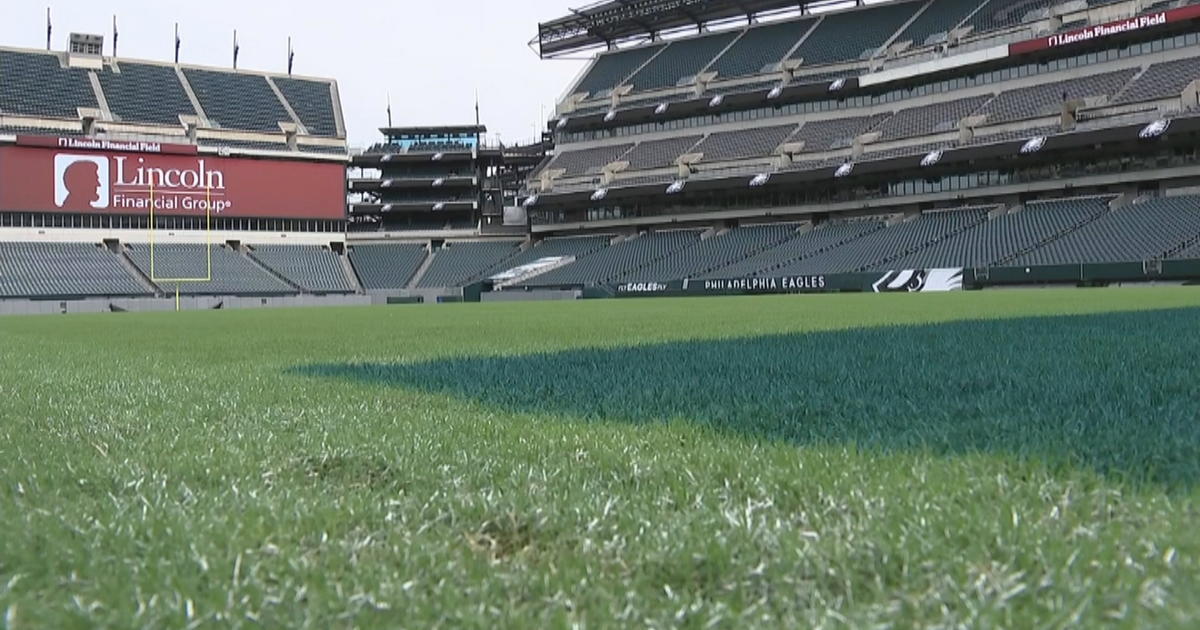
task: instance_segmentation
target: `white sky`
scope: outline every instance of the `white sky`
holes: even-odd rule
[[[293,36],[296,74],[335,78],[338,82],[351,146],[364,146],[379,140],[378,128],[386,124],[386,99],[390,90],[394,124],[406,125],[474,123],[474,93],[478,91],[483,121],[494,136],[509,144],[535,139],[535,128],[550,115],[554,102],[585,63],[577,60],[541,60],[526,44],[536,33],[537,23],[565,15],[569,7],[587,3],[579,0],[382,0],[376,2],[224,0],[179,1],[121,0],[89,1],[75,0],[0,0],[0,45],[30,48],[45,48],[45,7],[52,8],[53,50],[65,50],[69,32],[104,34],[106,55],[111,54],[112,14],[118,15],[119,56],[164,61],[173,59],[174,23],[180,23],[181,62],[229,67],[232,63],[232,33],[239,30],[239,68],[286,72],[287,36]]]

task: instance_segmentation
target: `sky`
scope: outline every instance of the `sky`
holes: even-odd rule
[[[118,57],[172,61],[175,23],[180,24],[181,63],[232,67],[233,29],[239,31],[239,68],[286,73],[287,37],[293,37],[296,74],[337,79],[351,146],[366,146],[381,139],[378,128],[386,125],[386,108],[389,92],[394,125],[473,124],[475,93],[479,96],[482,122],[489,127],[489,138],[511,144],[533,140],[553,110],[554,103],[587,63],[583,60],[541,60],[527,44],[537,33],[537,23],[566,15],[569,8],[587,3],[580,0],[379,0],[375,2],[224,0],[177,1],[95,0],[2,0],[4,17],[0,21],[0,45],[44,49],[46,8],[50,7],[53,27],[52,50],[65,50],[71,31],[105,35],[105,55],[111,55],[113,14],[118,17]]]

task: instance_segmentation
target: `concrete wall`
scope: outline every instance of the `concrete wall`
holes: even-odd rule
[[[115,309],[132,312],[166,312],[175,310],[175,298],[96,298],[90,299],[60,301],[56,300],[0,300],[0,315],[23,315],[109,312]],[[213,309],[220,305],[224,309],[321,307],[338,306],[370,306],[373,302],[369,296],[350,295],[346,296],[302,296],[257,298],[235,297],[181,297],[180,310],[204,310]]]

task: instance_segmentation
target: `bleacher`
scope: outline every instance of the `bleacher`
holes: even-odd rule
[[[97,74],[109,107],[115,117],[122,121],[169,125],[180,125],[180,115],[194,116],[195,111],[174,68],[167,66],[123,62],[118,64],[108,65]]]
[[[548,238],[495,265],[481,276],[487,278],[499,273],[549,257],[573,257],[578,260],[607,246],[612,237],[608,235],[597,235],[593,236],[565,237]]]
[[[957,131],[957,123],[991,99],[991,96],[978,96],[948,101],[939,102],[924,106],[902,109],[884,121],[877,129],[881,135],[880,140],[890,140]]]
[[[881,223],[870,221],[846,221],[826,224],[810,230],[797,232],[793,237],[740,261],[713,270],[701,277],[702,279],[750,277],[760,275],[773,275],[777,269],[800,260],[814,256],[851,242],[881,228]]]
[[[769,225],[739,227],[698,242],[691,246],[677,251],[644,267],[629,272],[618,278],[617,282],[647,282],[693,278],[744,259],[758,252],[778,244],[794,236],[798,226],[794,224],[771,224]]]
[[[981,108],[977,113],[986,115],[989,123],[1016,121],[1061,113],[1064,102],[1099,97],[1113,97],[1137,72],[1134,68],[1053,82],[1005,91]]]
[[[0,50],[0,113],[79,120],[78,108],[98,108],[96,96],[90,84],[87,70],[63,67],[61,54]]]
[[[871,116],[860,116],[807,122],[788,138],[787,143],[804,143],[803,152],[816,152],[849,147],[857,136],[871,129],[885,119],[887,115],[879,114]]]
[[[795,60],[800,60],[807,66],[859,60],[865,56],[870,56],[893,36],[913,15],[916,9],[921,6],[921,2],[899,2],[874,5],[863,9],[838,12],[824,15],[820,23],[789,57]]]
[[[897,269],[963,267],[976,268],[996,265],[1086,225],[1107,210],[1109,198],[1096,198],[1031,203],[1018,212],[1000,214],[974,228],[958,233],[927,248],[890,262],[888,266]]]
[[[0,242],[0,298],[56,298],[104,296],[113,297],[149,296],[150,291],[139,283],[121,263],[118,255],[97,244],[86,243],[12,242]]]
[[[685,80],[690,80],[711,61],[714,57],[728,46],[736,36],[732,31],[718,34],[669,42],[666,48],[629,79],[629,83],[638,91],[642,91],[674,86]]]
[[[629,49],[601,56],[591,67],[575,88],[574,93],[585,93],[593,96],[610,91],[655,55],[663,48],[662,44]]]
[[[642,170],[663,167],[673,165],[676,159],[700,142],[703,136],[685,136],[683,137],[641,142],[620,159],[629,163],[629,170]]]
[[[765,157],[771,155],[791,134],[795,128],[794,125],[780,125],[739,131],[717,132],[708,136],[690,152],[703,154],[703,161],[710,163],[714,162]]]
[[[407,287],[428,256],[427,246],[420,244],[410,243],[406,244],[358,244],[349,248],[348,256],[363,288],[369,290],[392,290],[403,289]]]
[[[185,68],[184,73],[208,119],[222,128],[280,133],[279,122],[291,122],[291,118],[264,76],[251,74],[237,74],[192,68]]]
[[[281,77],[275,77],[273,81],[307,130],[311,135],[322,136],[338,136],[336,118],[331,91],[331,85],[327,82]]]
[[[528,282],[526,286],[566,286],[599,284],[611,281],[669,256],[699,241],[701,231],[691,230],[678,230],[644,234],[615,244],[584,257],[569,265],[564,266],[537,277]]]
[[[855,272],[883,267],[891,268],[889,262],[925,248],[945,238],[986,221],[986,212],[979,210],[957,210],[925,214],[889,227],[879,229],[831,250],[784,265],[772,272],[781,275],[827,274]]]
[[[818,22],[814,18],[796,21],[787,21],[750,28],[712,64],[711,71],[716,72],[719,78],[733,78],[759,74],[774,70],[784,57],[812,28]]]
[[[1179,96],[1188,85],[1200,78],[1200,58],[1193,57],[1174,61],[1153,64],[1127,86],[1122,94],[1116,99],[1116,103],[1130,103]]]
[[[1051,4],[1050,0],[987,0],[982,8],[966,21],[966,25],[976,32],[985,32],[1005,29],[1020,25],[1029,14],[1043,11]]]
[[[178,284],[180,293],[194,295],[274,296],[295,294],[299,291],[253,263],[248,257],[224,245],[214,245],[210,248],[202,244],[162,244],[153,245],[153,269],[149,244],[132,244],[127,246],[126,252],[129,258],[143,274],[155,281],[164,292],[172,292],[176,288],[173,279],[189,280]],[[211,251],[211,275],[209,268],[209,251]]]
[[[306,293],[349,293],[355,290],[347,277],[337,254],[325,247],[317,246],[303,246],[259,245],[252,247],[251,255],[262,264],[285,278]]]
[[[566,172],[562,176],[567,177],[599,173],[604,166],[617,160],[632,148],[634,144],[621,144],[574,151],[565,151],[556,155],[546,168],[553,169],[562,169]]]
[[[1012,261],[1012,265],[1056,265],[1119,262],[1138,262],[1165,257],[1200,236],[1200,197],[1189,196],[1151,199],[1122,207],[1100,215],[1097,219]]]
[[[959,24],[977,8],[979,4],[978,0],[933,0],[925,10],[905,28],[896,39],[897,42],[911,42],[913,46],[918,47],[937,42],[944,41],[948,32]]]
[[[418,287],[423,288],[460,287],[484,279],[490,270],[513,257],[518,252],[518,243],[514,241],[480,241],[478,242],[452,242],[435,251],[431,262],[426,272],[418,282]]]

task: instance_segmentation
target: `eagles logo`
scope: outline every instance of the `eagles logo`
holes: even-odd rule
[[[1139,138],[1144,139],[1151,139],[1156,138],[1164,134],[1168,129],[1171,123],[1170,119],[1160,119],[1151,123],[1142,129],[1139,134]]]
[[[911,292],[909,293],[954,291],[963,289],[963,269],[922,269],[918,270],[889,271],[872,286],[875,293],[896,292]]]

